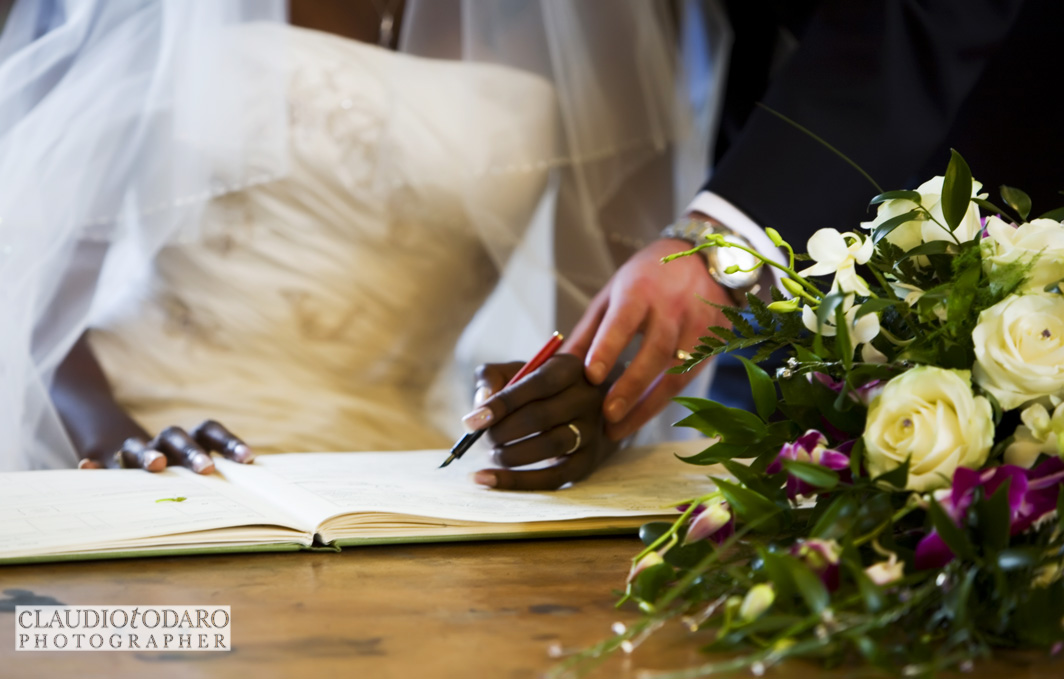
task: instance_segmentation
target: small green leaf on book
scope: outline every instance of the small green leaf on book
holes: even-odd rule
[[[188,498],[181,496],[177,497],[171,498],[162,498],[155,501],[156,503],[167,502],[183,502]]]

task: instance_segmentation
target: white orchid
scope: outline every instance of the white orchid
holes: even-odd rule
[[[942,241],[968,242],[978,237],[982,230],[978,205],[971,203],[957,228],[951,232],[944,226],[945,220],[941,202],[945,178],[937,176],[921,184],[915,191],[920,194],[920,205],[930,213],[930,220],[927,213],[920,213],[910,221],[903,223],[886,236],[887,240],[906,252],[924,243]],[[917,206],[912,200],[899,198],[880,203],[875,220],[860,224],[870,232],[883,223],[913,210]],[[971,189],[972,197],[986,198],[988,194],[979,194],[983,184],[973,180]],[[915,259],[918,266],[926,266],[927,260],[922,256]]]
[[[862,359],[866,362],[884,363],[887,357],[877,350],[871,345],[871,341],[880,334],[880,324],[878,315],[874,313],[867,313],[857,319],[858,307],[854,305],[854,294],[847,294],[841,303],[849,331],[850,338],[854,346],[862,346]],[[834,314],[826,319],[823,326],[819,326],[816,311],[807,305],[802,308],[802,321],[806,328],[813,332],[829,337],[837,334]]]
[[[807,243],[808,255],[817,262],[801,272],[804,276],[835,275],[831,290],[846,293],[854,293],[868,297],[871,293],[866,282],[856,273],[855,265],[867,263],[873,254],[874,245],[871,239],[852,232],[841,233],[835,229],[823,228],[814,233]]]

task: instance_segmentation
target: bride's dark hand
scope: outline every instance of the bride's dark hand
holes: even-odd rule
[[[150,441],[136,436],[126,439],[117,453],[109,459],[105,459],[106,465],[102,465],[97,459],[84,458],[78,468],[94,469],[103,467],[140,468],[153,472],[161,471],[168,466],[185,466],[200,474],[214,473],[215,467],[209,452],[217,452],[227,458],[242,463],[252,462],[254,456],[249,446],[216,421],[206,420],[190,432],[176,426],[165,429]]]
[[[570,354],[557,354],[513,386],[502,388],[521,367],[522,363],[486,364],[477,369],[477,407],[465,419],[467,427],[479,429],[487,427],[486,437],[494,447],[493,458],[500,468],[477,471],[473,479],[478,483],[499,489],[528,490],[550,490],[584,479],[617,447],[605,437],[602,404],[609,385],[596,386],[587,381],[581,359]],[[514,469],[553,459],[550,464],[535,469],[523,470]]]

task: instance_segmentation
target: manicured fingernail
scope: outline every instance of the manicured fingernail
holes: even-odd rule
[[[484,407],[480,407],[463,417],[462,421],[467,430],[471,432],[477,431],[485,428],[490,425],[493,419],[493,414],[491,410]]]
[[[241,444],[237,444],[232,447],[232,457],[236,462],[243,463],[249,463],[254,460],[255,456],[250,447],[242,443]]]
[[[621,398],[611,400],[606,406],[604,414],[608,421],[614,423],[619,422],[627,412],[627,403],[625,399]]]
[[[209,471],[213,471],[214,464],[211,458],[207,455],[203,453],[197,453],[192,458],[191,462],[193,470],[197,473],[205,473]]]
[[[96,469],[101,466],[93,460],[85,458],[80,460],[78,464],[78,469]]]
[[[490,387],[486,386],[481,386],[476,391],[474,395],[474,406],[481,406],[493,393]]]
[[[594,361],[588,366],[586,371],[588,380],[593,384],[597,385],[602,383],[605,379],[607,375],[606,365],[601,361]]]
[[[163,454],[157,451],[147,451],[142,456],[142,465],[145,470],[152,471],[160,471],[166,466],[165,457]]]
[[[489,487],[495,487],[498,482],[497,476],[493,472],[481,470],[474,473],[473,480],[475,483]]]

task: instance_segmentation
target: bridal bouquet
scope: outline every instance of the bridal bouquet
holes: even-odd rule
[[[716,441],[686,462],[712,467],[718,491],[682,502],[676,522],[643,526],[646,549],[635,558],[624,599],[637,603],[644,618],[571,662],[578,665],[616,648],[628,650],[671,618],[683,623],[722,660],[660,676],[704,676],[748,667],[755,675],[788,657],[818,658],[829,664],[856,660],[905,676],[931,675],[942,668],[966,669],[996,648],[1036,648],[1057,654],[1064,645],[1064,342],[1064,210],[1029,219],[1032,201],[1020,190],[1002,186],[1003,208],[990,202],[955,151],[946,172],[912,191],[889,191],[873,198],[878,216],[852,233],[821,229],[808,241],[808,256],[799,256],[775,231],[768,234],[789,256],[786,265],[758,258],[779,270],[789,297],[775,290],[771,304],[749,295],[750,314],[721,307],[732,328],[712,327],[684,369],[724,352],[758,347],[752,359],[742,358],[756,405],[756,414],[700,399],[682,399],[692,414],[678,424],[695,428]],[[782,352],[788,358],[771,373],[760,366]],[[686,254],[705,247],[735,245],[714,236]]]

